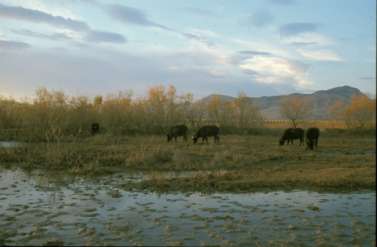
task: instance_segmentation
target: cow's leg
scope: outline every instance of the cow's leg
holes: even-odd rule
[[[183,135],[184,142],[185,141],[187,141],[187,135]]]
[[[219,143],[220,141],[220,139],[218,135],[216,136],[215,137],[215,142]]]

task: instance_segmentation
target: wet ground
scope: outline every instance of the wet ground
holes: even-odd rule
[[[81,245],[221,245],[230,246],[234,245],[255,246],[319,246],[375,246],[376,214],[375,191],[369,191],[349,193],[322,193],[303,191],[285,192],[281,191],[236,194],[226,193],[211,194],[189,193],[172,193],[158,194],[154,193],[125,191],[120,188],[123,181],[143,179],[140,175],[120,174],[94,180],[74,179],[48,175],[38,172],[27,174],[20,170],[0,169],[0,245],[39,245],[50,244]]]

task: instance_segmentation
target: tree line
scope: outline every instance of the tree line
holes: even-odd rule
[[[219,97],[214,97],[208,102],[194,102],[194,96],[190,93],[178,95],[174,86],[154,86],[149,89],[146,96],[137,98],[129,91],[121,92],[105,96],[97,96],[93,98],[82,96],[69,96],[61,91],[48,90],[44,88],[37,89],[32,102],[20,102],[12,99],[0,98],[0,129],[23,129],[45,138],[50,136],[83,135],[88,135],[91,124],[95,122],[100,124],[102,130],[108,133],[116,135],[121,134],[162,134],[171,126],[177,124],[185,124],[195,129],[204,124],[214,124],[229,128],[260,127],[264,123],[257,107],[248,100],[246,94],[242,93],[232,102],[222,102]]]
[[[97,96],[93,98],[82,96],[69,96],[61,91],[48,90],[44,88],[37,89],[34,98],[31,102],[14,100],[0,97],[0,129],[15,129],[24,130],[29,134],[45,139],[70,135],[74,136],[89,135],[91,123],[99,123],[103,131],[114,135],[125,134],[164,134],[170,126],[177,124],[185,124],[191,128],[195,129],[204,124],[214,124],[220,126],[223,131],[231,133],[240,133],[244,130],[263,127],[264,119],[257,106],[242,92],[233,100],[225,101],[217,96],[213,96],[207,101],[194,101],[194,96],[190,93],[178,95],[174,86],[160,86],[150,87],[145,97],[134,97],[130,91],[122,91],[115,94],[104,96]],[[345,122],[349,128],[360,127],[369,127],[375,124],[375,101],[365,96],[355,96],[350,104],[346,105],[338,101],[328,109],[334,119]],[[288,97],[280,102],[280,112],[283,117],[290,120],[291,124],[295,127],[310,116],[313,105],[302,97]]]

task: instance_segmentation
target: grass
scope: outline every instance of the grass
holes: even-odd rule
[[[54,173],[58,171],[74,175],[85,176],[98,176],[127,171],[141,171],[152,175],[140,182],[124,182],[123,187],[129,189],[145,189],[159,191],[247,191],[267,189],[299,189],[344,190],[374,189],[375,185],[376,165],[376,156],[375,152],[376,140],[373,134],[361,136],[334,132],[329,133],[323,132],[320,138],[318,151],[306,151],[304,146],[294,145],[278,146],[279,136],[267,135],[249,135],[245,136],[229,135],[221,136],[221,144],[213,144],[212,138],[209,144],[200,144],[194,145],[190,142],[167,143],[164,136],[150,136],[116,137],[108,135],[100,135],[88,138],[70,139],[63,139],[59,142],[49,143],[40,142],[27,144],[16,148],[0,148],[0,164],[9,167],[21,167],[28,170],[41,169]],[[164,174],[168,171],[181,172],[191,172],[184,176],[176,177]]]

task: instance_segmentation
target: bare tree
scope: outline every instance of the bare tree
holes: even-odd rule
[[[285,98],[281,101],[280,108],[280,112],[282,116],[290,120],[294,128],[298,127],[297,126],[298,121],[302,120],[306,118],[311,114],[312,110],[312,106],[310,101],[302,97],[296,96],[290,96]]]

